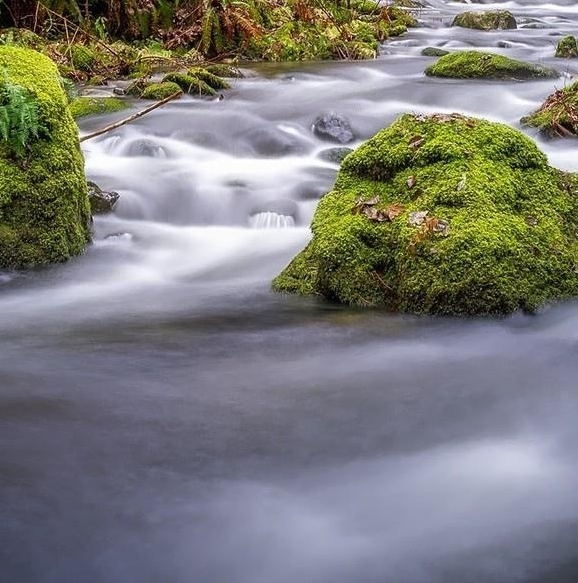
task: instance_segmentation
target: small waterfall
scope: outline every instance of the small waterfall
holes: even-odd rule
[[[274,229],[291,228],[295,226],[295,222],[292,216],[283,215],[270,211],[266,211],[252,215],[249,219],[249,226],[254,229]]]

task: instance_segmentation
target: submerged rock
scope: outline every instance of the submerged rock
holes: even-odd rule
[[[504,10],[496,11],[470,11],[464,12],[456,16],[452,22],[452,26],[474,29],[483,30],[510,29],[517,29],[516,19],[511,12]]]
[[[350,305],[377,306],[400,312],[460,315],[507,314],[519,309],[532,312],[549,300],[578,296],[578,176],[549,167],[545,156],[530,138],[507,126],[456,114],[441,114],[429,116],[404,115],[345,158],[333,190],[321,199],[312,222],[313,240],[272,283],[277,291],[313,294]]]
[[[438,47],[425,47],[421,52],[421,56],[440,57],[449,54],[449,51],[442,49]]]
[[[540,131],[550,137],[574,137],[578,136],[578,80],[568,86],[556,91],[548,97],[538,110],[520,120],[523,125],[539,128]]]
[[[323,150],[319,154],[319,158],[332,163],[340,164],[346,156],[354,150],[352,148],[344,147],[334,147]]]
[[[578,46],[576,38],[572,36],[566,36],[557,43],[556,49],[555,56],[559,58],[574,58],[578,57]]]
[[[429,76],[464,79],[469,78],[502,79],[524,80],[546,78],[555,78],[559,76],[558,72],[552,69],[513,59],[492,53],[479,51],[461,51],[441,57],[436,63],[425,69],[425,74]]]
[[[322,139],[340,143],[347,143],[353,141],[355,137],[349,121],[344,116],[331,112],[319,115],[314,121],[312,127],[313,133]]]
[[[11,126],[9,140],[3,140],[0,149],[0,267],[21,267],[63,261],[81,253],[90,239],[90,213],[84,169],[84,161],[80,150],[77,127],[71,115],[56,66],[46,57],[32,50],[3,45],[0,49],[0,68],[5,74],[0,86],[2,95],[1,108],[21,107],[20,112],[34,110],[38,123],[38,132],[30,131],[35,124],[20,115],[18,124]],[[18,132],[28,127],[26,142],[18,155],[10,146]],[[16,104],[8,92],[9,87],[26,100],[26,107]]]
[[[113,211],[113,209],[120,196],[116,191],[103,191],[95,182],[87,181],[88,191],[88,195],[92,214],[101,214]]]

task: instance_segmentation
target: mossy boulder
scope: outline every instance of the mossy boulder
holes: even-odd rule
[[[578,46],[576,38],[572,36],[567,36],[558,41],[556,49],[555,56],[559,58],[574,58],[578,57]]]
[[[167,74],[161,82],[165,83],[169,82],[178,85],[184,93],[199,95],[216,95],[219,90],[229,89],[230,85],[226,80],[200,67],[196,67],[187,71],[186,73],[174,72]]]
[[[70,109],[72,114],[75,119],[91,115],[98,115],[117,112],[126,109],[128,105],[127,101],[114,97],[96,97],[82,96],[74,99],[70,104]]]
[[[389,310],[421,314],[462,315],[507,314],[520,309],[532,312],[547,301],[578,295],[578,176],[549,167],[545,156],[530,138],[505,125],[454,114],[424,116],[406,114],[344,158],[334,189],[321,199],[311,225],[313,236],[309,244],[273,282],[274,290],[317,295],[349,305],[383,307]]]
[[[480,51],[460,51],[443,56],[435,63],[426,68],[425,74],[429,76],[448,78],[467,79],[500,79],[527,80],[559,77],[559,73],[553,69],[513,59],[492,53]]]
[[[543,133],[550,137],[574,137],[578,136],[578,81],[575,82],[563,88],[556,91],[548,97],[538,110],[521,119],[521,123],[524,125],[537,128]]]
[[[481,30],[512,29],[517,29],[517,21],[511,12],[504,10],[496,11],[470,11],[464,12],[456,16],[452,22],[452,26]]]
[[[244,78],[243,72],[238,68],[233,65],[228,64],[224,63],[217,63],[206,67],[206,71],[218,77],[225,78]]]
[[[438,47],[425,47],[421,52],[422,57],[423,56],[436,57],[441,57],[446,55],[449,54],[449,51],[442,49]]]
[[[173,82],[167,81],[159,83],[151,83],[146,85],[140,94],[140,97],[144,99],[160,100],[165,99],[179,91],[183,91],[180,86]]]
[[[0,143],[0,267],[19,267],[63,261],[82,252],[90,239],[89,223],[90,213],[84,169],[84,162],[79,145],[77,128],[72,118],[56,67],[49,59],[31,50],[3,45],[0,49],[0,69],[4,70],[10,83],[23,87],[34,100],[40,122],[46,131],[36,139],[29,139],[25,159],[14,158],[6,142]]]

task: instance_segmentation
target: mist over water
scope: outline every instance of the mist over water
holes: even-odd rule
[[[95,582],[296,583],[575,583],[578,579],[578,400],[576,376],[578,357],[578,304],[574,301],[547,307],[538,315],[494,320],[417,318],[348,309],[312,299],[272,294],[269,282],[310,238],[308,226],[319,198],[332,186],[338,167],[320,154],[333,145],[318,139],[310,129],[317,114],[332,110],[349,118],[358,144],[405,112],[461,112],[518,126],[518,120],[578,73],[578,63],[552,58],[558,38],[578,32],[578,11],[573,1],[484,3],[483,8],[507,8],[517,16],[520,29],[485,33],[448,27],[455,13],[480,6],[431,0],[418,15],[422,26],[383,46],[381,56],[372,62],[253,65],[221,102],[184,98],[100,138],[83,142],[88,178],[122,194],[114,213],[95,218],[94,242],[85,255],[66,264],[26,273],[0,272],[0,582]],[[559,79],[526,83],[458,82],[425,78],[422,71],[432,60],[419,54],[424,46],[486,49],[556,67],[564,74]],[[574,141],[547,142],[530,132],[556,167],[578,172],[578,156]],[[87,120],[82,132],[104,125],[112,118]]]

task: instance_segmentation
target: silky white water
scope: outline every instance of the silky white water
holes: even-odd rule
[[[519,126],[518,120],[578,73],[578,61],[553,59],[555,44],[564,34],[578,35],[578,7],[571,1],[485,3],[481,7],[513,10],[521,27],[515,30],[483,32],[449,28],[453,15],[472,5],[431,0],[418,14],[421,26],[383,46],[381,56],[373,62],[255,65],[218,101],[184,98],[104,136],[83,143],[88,178],[122,195],[114,213],[94,219],[94,242],[85,255],[66,264],[25,273],[0,272],[0,582],[99,582],[292,583],[575,583],[578,579],[578,382],[578,305],[575,301],[548,307],[535,317],[516,315],[504,320],[442,320],[352,310],[313,299],[272,294],[269,282],[310,238],[308,226],[319,198],[330,189],[339,167],[319,154],[332,145],[315,137],[310,127],[317,114],[332,110],[349,118],[359,144],[404,112],[460,112]],[[431,58],[419,56],[423,46],[487,49],[560,69],[560,79],[525,83],[435,80],[422,75]],[[578,172],[578,150],[575,141],[546,142],[530,131],[555,167]],[[105,124],[115,116],[84,121],[82,133]]]

